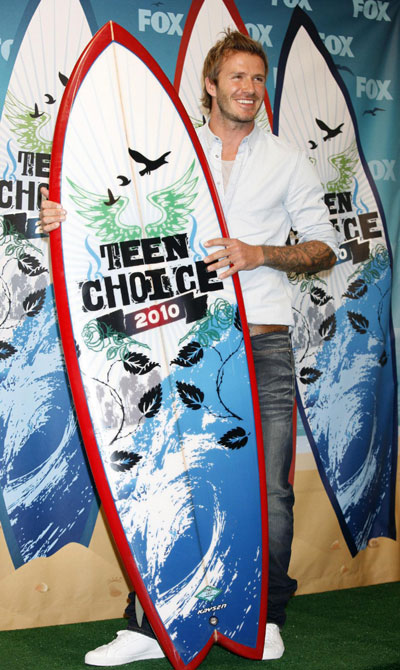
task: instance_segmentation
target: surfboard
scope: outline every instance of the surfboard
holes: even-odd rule
[[[204,241],[227,233],[220,205],[201,146],[178,95],[158,65],[136,39],[112,21],[97,33],[78,61],[65,92],[56,126],[50,176],[50,198],[63,203],[68,212],[67,222],[51,235],[51,255],[60,328],[71,386],[85,445],[106,514],[129,576],[166,655],[176,668],[195,668],[215,642],[245,656],[261,658],[266,618],[267,554],[267,510],[262,436],[249,340],[238,279],[221,282],[216,273],[206,271]]]
[[[57,324],[49,265],[48,238],[37,230],[40,184],[48,184],[51,147],[57,113],[67,80],[80,54],[92,35],[86,16],[78,0],[62,3],[52,0],[28,3],[15,36],[10,58],[15,55],[2,111],[0,127],[0,172],[2,176],[0,219],[0,415],[0,522],[14,566],[19,567],[34,558],[49,556],[72,541],[88,546],[98,512],[98,502],[79,433],[68,385]]]
[[[201,105],[200,101],[202,94],[201,74],[204,61],[209,50],[222,36],[224,30],[228,28],[249,34],[233,0],[196,0],[191,4],[185,24],[178,54],[174,80],[174,85],[195,127],[201,126],[205,121],[204,110]],[[272,113],[268,95],[266,90],[264,102],[257,115],[256,120],[259,126],[266,132],[270,132],[272,123]]]
[[[352,555],[366,547],[369,539],[380,535],[395,536],[394,511],[397,446],[397,403],[394,341],[390,310],[391,270],[392,261],[383,208],[362,149],[355,113],[346,86],[311,20],[305,12],[297,8],[293,14],[282,49],[278,72],[274,114],[274,131],[285,140],[302,148],[315,166],[323,186],[331,222],[341,237],[339,260],[332,270],[314,275],[293,275],[295,327],[292,335],[296,360],[299,404],[305,428],[323,482]],[[385,389],[385,403],[378,402],[376,389]],[[298,115],[299,103],[303,111]]]

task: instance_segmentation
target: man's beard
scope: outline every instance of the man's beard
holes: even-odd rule
[[[225,104],[226,96],[217,94],[216,99],[217,104],[222,116],[227,119],[233,122],[240,123],[244,124],[253,122],[262,104],[262,99],[259,103],[252,116],[250,116],[243,118],[230,111]],[[250,98],[248,99],[254,100],[254,98]]]

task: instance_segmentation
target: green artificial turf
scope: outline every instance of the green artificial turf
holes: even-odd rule
[[[252,661],[232,654],[218,646],[213,647],[200,667],[204,670],[254,670],[269,666],[277,670],[400,670],[400,582],[296,597],[289,604],[287,622],[282,634],[287,649],[280,660],[264,662],[260,667],[260,661]],[[106,621],[0,632],[0,670],[83,670],[85,652],[113,639],[115,632],[126,627],[126,622],[121,618]],[[138,662],[119,667],[137,670],[168,670],[172,665],[165,659]]]

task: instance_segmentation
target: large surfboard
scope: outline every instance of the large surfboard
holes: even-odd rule
[[[100,495],[122,557],[144,609],[171,663],[177,668],[196,667],[215,641],[244,656],[261,658],[266,618],[266,495],[263,451],[254,375],[238,279],[223,282],[205,267],[203,242],[226,232],[221,209],[197,135],[172,85],[145,49],[124,29],[110,21],[98,32],[79,59],[65,92],[56,127],[50,177],[50,198],[63,203],[68,212],[67,222],[51,235],[51,250],[58,314],[68,371],[81,429]]]
[[[315,275],[293,275],[295,323],[293,337],[297,371],[299,405],[306,430],[323,482],[352,555],[366,547],[369,539],[380,536],[395,537],[395,484],[398,443],[395,351],[390,309],[391,269],[391,253],[382,205],[363,153],[355,115],[347,89],[309,16],[298,8],[294,12],[283,46],[278,71],[274,116],[274,130],[280,137],[304,149],[317,170],[324,189],[331,222],[341,237],[340,257],[333,270]],[[384,389],[384,403],[377,389]]]
[[[48,183],[51,147],[57,113],[67,80],[80,54],[92,35],[87,18],[78,0],[60,3],[55,0],[42,0],[28,3],[17,32],[12,51],[16,53],[1,116],[0,131],[0,173],[2,177],[0,217],[0,380],[0,522],[14,566],[18,568],[32,559],[51,555],[70,542],[89,544],[98,510],[98,502],[79,433],[68,385],[57,325],[49,262],[48,237],[40,234],[37,228],[40,185]]]

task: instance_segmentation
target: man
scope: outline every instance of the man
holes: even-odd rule
[[[335,233],[329,221],[320,184],[306,156],[295,148],[289,148],[277,138],[260,130],[253,121],[263,101],[268,66],[266,57],[260,44],[236,31],[227,31],[224,36],[208,53],[203,70],[203,104],[209,111],[209,122],[199,129],[199,137],[209,163],[220,197],[231,237],[209,240],[206,244],[211,252],[205,260],[210,270],[219,270],[222,280],[239,271],[252,345],[262,421],[267,478],[270,555],[268,609],[264,660],[280,658],[285,650],[280,632],[285,620],[285,606],[298,585],[288,575],[293,529],[293,491],[288,479],[292,456],[292,414],[294,398],[294,369],[289,330],[293,323],[290,288],[286,272],[315,272],[331,268],[336,260],[337,245]],[[115,640],[87,654],[84,661],[91,665],[110,666],[164,655],[146,618],[137,613],[134,594],[131,594],[131,604],[127,607],[128,630],[119,632]],[[42,228],[47,232],[58,226],[66,215],[60,205],[44,200],[41,211]],[[297,231],[299,242],[294,246],[285,246],[291,227]]]

